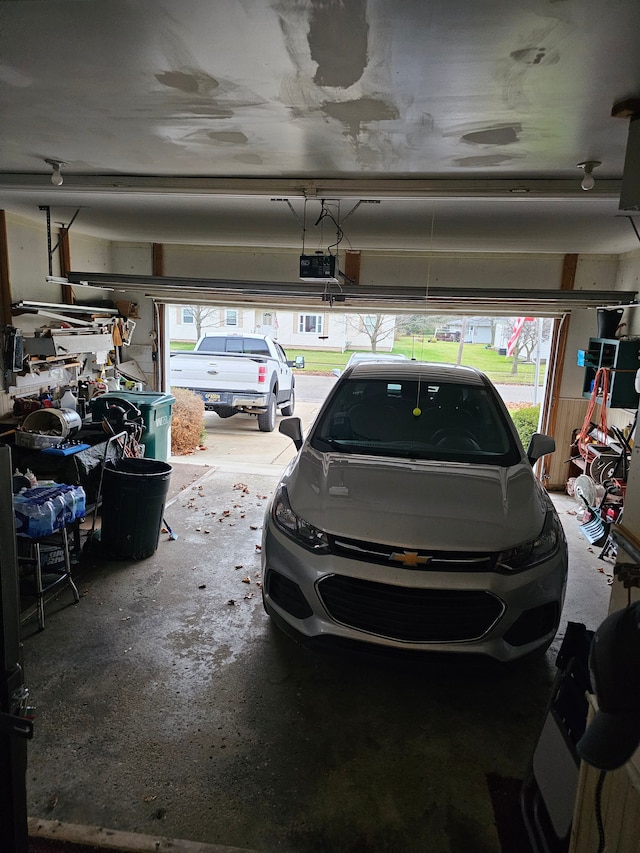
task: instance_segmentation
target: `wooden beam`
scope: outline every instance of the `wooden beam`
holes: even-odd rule
[[[63,226],[59,231],[59,253],[60,275],[65,278],[71,269],[70,252],[69,229]],[[65,304],[74,304],[76,300],[74,291],[71,285],[61,284],[62,296],[62,302]]]
[[[154,303],[153,330],[154,335],[152,357],[154,361],[154,382],[156,391],[164,391],[167,380],[165,369],[165,349],[168,344],[165,335],[165,304]],[[163,244],[152,243],[152,276],[164,276],[164,249]]]
[[[163,244],[152,243],[152,276],[164,276],[164,257]]]
[[[361,254],[361,250],[346,250],[345,257],[345,275],[349,282],[355,284],[359,284],[360,274]]]
[[[6,225],[6,215],[4,210],[0,210],[0,321],[2,326],[13,325],[13,319],[11,309],[12,298],[11,293],[9,265],[8,245]]]
[[[542,431],[547,434],[555,436],[557,426],[558,410],[561,383],[564,369],[567,342],[570,323],[570,315],[566,313],[563,318],[554,321],[550,351],[551,356],[548,368],[551,372],[551,379],[547,381],[547,389],[541,419]],[[578,258],[578,254],[567,254],[564,258],[560,286],[560,290],[566,291],[574,289]],[[547,481],[549,473],[550,460],[546,457],[541,462],[542,480]]]

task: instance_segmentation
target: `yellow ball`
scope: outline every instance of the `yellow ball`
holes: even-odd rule
[[[413,414],[415,417],[419,417],[421,414],[421,408],[417,407],[416,406],[413,410]]]

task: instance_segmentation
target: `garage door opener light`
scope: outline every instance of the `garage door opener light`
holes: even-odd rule
[[[577,168],[583,169],[584,175],[581,182],[581,187],[585,192],[593,189],[595,185],[595,179],[592,173],[594,169],[601,165],[601,161],[589,160],[577,164]]]
[[[63,177],[61,173],[61,167],[68,165],[65,161],[55,160],[56,159],[45,158],[45,162],[52,167],[51,183],[55,186],[61,186],[63,183]]]

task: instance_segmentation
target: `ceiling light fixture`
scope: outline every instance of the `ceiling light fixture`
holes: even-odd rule
[[[577,164],[577,168],[583,169],[584,175],[581,182],[581,187],[585,192],[593,189],[595,185],[595,179],[592,173],[594,169],[601,165],[601,161],[589,160]]]
[[[45,158],[45,162],[52,167],[51,183],[55,186],[61,186],[63,183],[63,177],[61,173],[61,167],[68,165],[65,161],[55,160],[56,159]]]

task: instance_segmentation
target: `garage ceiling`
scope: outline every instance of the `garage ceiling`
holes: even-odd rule
[[[215,0],[114,0],[100,3],[81,0],[34,0],[0,4],[0,209],[42,219],[41,206],[50,206],[52,222],[73,223],[78,232],[119,240],[300,249],[304,220],[309,250],[334,240],[314,227],[322,198],[330,200],[344,226],[343,248],[409,251],[555,253],[622,253],[640,247],[630,216],[619,210],[630,119],[611,117],[614,104],[640,95],[640,4],[635,0],[402,0]],[[582,191],[579,161],[600,160],[593,191]],[[63,186],[52,187],[46,158],[65,161]]]

